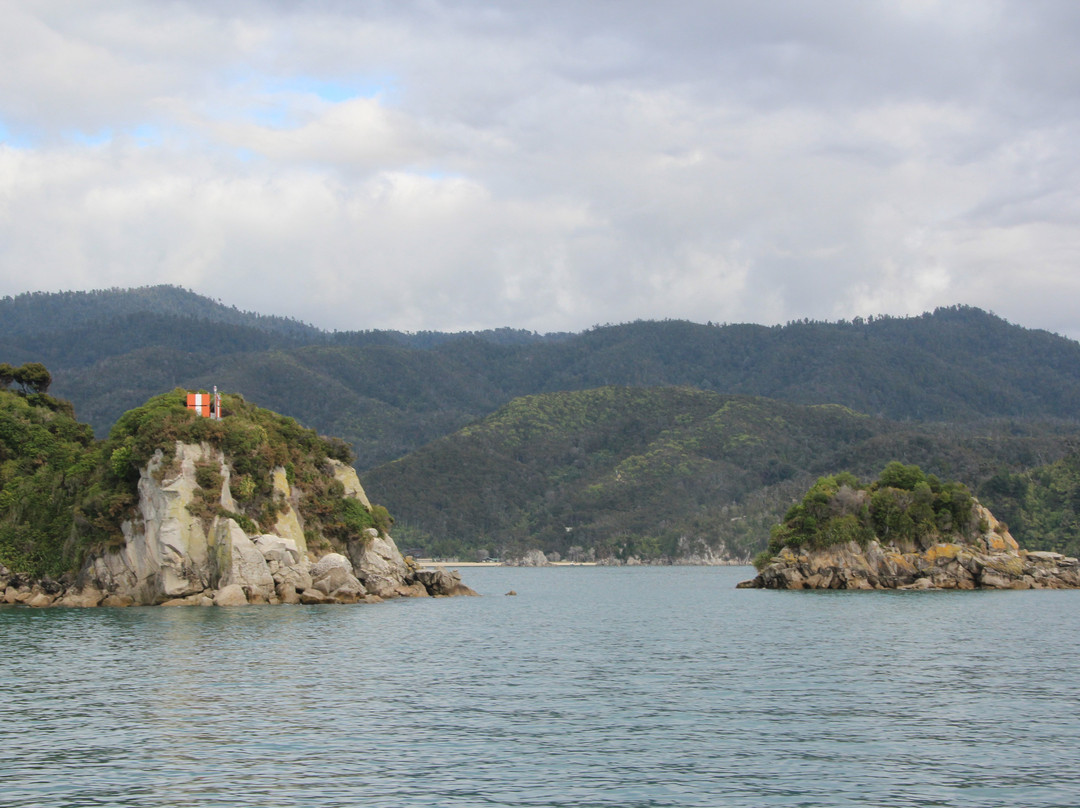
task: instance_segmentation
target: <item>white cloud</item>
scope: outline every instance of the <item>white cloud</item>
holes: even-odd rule
[[[0,81],[0,188],[0,292],[176,282],[245,308],[296,316],[327,327],[579,329],[600,322],[655,317],[767,322],[918,311],[961,301],[987,307],[1018,321],[1080,336],[1073,312],[1080,236],[1080,180],[1075,149],[1080,103],[1080,11],[1054,2],[887,2],[649,3],[325,3],[304,6],[248,0],[222,3],[70,3],[5,3]]]

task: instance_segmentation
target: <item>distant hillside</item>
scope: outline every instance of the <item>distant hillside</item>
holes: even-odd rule
[[[870,476],[898,457],[934,472],[978,484],[1002,468],[1022,469],[1038,458],[1059,458],[1078,427],[1069,423],[973,422],[963,426],[905,424],[866,416],[834,405],[803,405],[681,388],[608,388],[518,398],[481,422],[432,443],[402,459],[367,472],[362,479],[399,517],[397,534],[406,546],[440,555],[514,554],[534,547],[577,559],[586,555],[651,558],[683,556],[704,544],[721,554],[748,559],[765,547],[771,526],[817,476],[844,470]]]
[[[168,284],[149,287],[51,293],[35,292],[0,299],[0,338],[64,331],[77,326],[127,317],[133,314],[153,314],[201,320],[209,322],[253,327],[264,331],[312,338],[322,333],[314,327],[293,319],[241,311],[235,307],[229,307],[185,289]]]
[[[1080,445],[1073,441],[1069,454],[1052,462],[1019,473],[1003,469],[981,485],[978,494],[1008,525],[1013,535],[1022,546],[1032,549],[1060,552],[1074,557],[1080,555]]]
[[[1080,418],[1080,343],[1045,332],[1021,328],[973,307],[951,307],[913,318],[884,317],[836,323],[794,322],[785,326],[703,325],[679,321],[641,322],[594,328],[580,334],[539,334],[505,329],[469,334],[362,331],[327,333],[295,321],[243,312],[173,286],[85,293],[35,294],[0,300],[0,360],[15,364],[41,360],[53,371],[55,392],[74,402],[78,414],[103,436],[123,411],[166,389],[212,385],[249,395],[325,433],[342,435],[354,445],[359,469],[369,469],[402,456],[489,413],[519,396],[606,386],[685,386],[722,393],[762,396],[803,404],[835,403],[894,420],[935,421],[992,418]]]

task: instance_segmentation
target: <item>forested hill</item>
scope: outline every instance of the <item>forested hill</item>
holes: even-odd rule
[[[121,291],[25,295],[0,301],[0,362],[44,362],[53,373],[55,392],[73,401],[79,415],[103,435],[119,415],[165,389],[213,386],[246,394],[327,434],[341,435],[354,444],[361,470],[392,460],[490,413],[518,396],[562,390],[581,390],[607,385],[679,385],[725,393],[765,396],[805,404],[839,403],[858,411],[900,420],[951,420],[1001,416],[1080,419],[1080,343],[1048,333],[1022,328],[973,307],[951,307],[913,318],[880,317],[841,323],[795,322],[785,326],[705,325],[679,321],[643,322],[597,327],[579,334],[542,335],[506,329],[470,334],[364,331],[327,333],[295,321],[241,312],[173,286]]]
[[[303,339],[317,339],[322,332],[315,327],[290,318],[241,311],[185,289],[170,285],[148,287],[51,293],[35,292],[0,298],[0,338],[7,339],[22,335],[38,335],[62,331],[92,323],[106,323],[115,319],[122,320],[136,314],[163,315],[181,318],[191,318],[207,322],[252,327],[267,332],[293,335]]]
[[[747,560],[763,548],[771,527],[816,477],[844,470],[871,477],[897,457],[916,463],[930,472],[963,480],[973,488],[993,479],[985,493],[991,509],[1001,500],[995,488],[1015,492],[1017,513],[1024,506],[1032,515],[1025,524],[1048,523],[1050,507],[1036,508],[1046,498],[1040,470],[1033,477],[1020,470],[1050,460],[1060,465],[1078,435],[1075,423],[984,421],[944,425],[893,421],[866,416],[836,405],[801,405],[760,398],[721,395],[687,388],[606,387],[577,392],[551,393],[519,398],[481,421],[363,475],[364,486],[377,492],[398,518],[397,535],[404,545],[419,552],[470,559],[478,555],[512,556],[537,548],[576,560],[594,557],[678,558],[707,552]],[[1058,516],[1050,531],[1017,534],[1017,539],[1052,550],[1075,540]]]

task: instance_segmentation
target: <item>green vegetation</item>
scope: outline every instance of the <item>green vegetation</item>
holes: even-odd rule
[[[853,474],[845,473],[820,477],[801,500],[787,511],[782,523],[773,528],[766,555],[755,558],[755,566],[764,566],[770,556],[785,547],[817,549],[853,541],[864,547],[873,539],[904,548],[927,547],[945,536],[971,538],[978,525],[973,523],[974,501],[967,487],[957,482],[942,483],[934,474],[927,475],[918,466],[892,462],[887,465],[875,482],[864,486]]]
[[[156,456],[160,456],[159,476],[170,472],[177,442],[206,444],[222,451],[227,459],[237,511],[226,511],[219,505],[224,479],[218,463],[202,462],[195,465],[196,495],[188,509],[206,522],[219,515],[233,517],[247,532],[270,529],[282,507],[273,489],[272,470],[283,466],[289,479],[302,492],[300,510],[305,526],[317,540],[335,544],[358,538],[365,527],[386,530],[393,521],[384,507],[368,508],[344,495],[343,485],[326,472],[328,460],[352,461],[346,443],[320,436],[292,419],[252,405],[237,395],[223,395],[223,420],[201,418],[185,407],[185,391],[176,389],[122,415],[106,441],[95,441],[89,426],[75,422],[69,405],[43,393],[26,394],[0,391],[0,561],[11,569],[37,576],[57,576],[80,567],[87,551],[122,545],[121,523],[134,515],[140,471]]]
[[[1080,555],[1080,452],[1074,451],[1055,462],[1020,472],[999,471],[979,488],[979,496],[997,517],[1007,523],[1011,533],[1021,546],[1031,549],[1056,551],[1073,556]]]
[[[63,569],[75,528],[74,506],[79,493],[94,471],[92,459],[96,450],[91,429],[70,416],[70,405],[39,393],[26,395],[0,390],[0,562],[13,569],[43,575],[58,575]]]
[[[419,553],[462,557],[511,554],[538,547],[566,558],[605,557],[672,558],[704,546],[749,560],[767,545],[770,529],[819,477],[845,470],[868,478],[894,457],[903,457],[939,476],[980,482],[992,476],[1001,465],[1021,470],[1036,457],[1060,453],[1069,425],[1019,425],[1010,421],[955,425],[920,425],[867,417],[838,406],[803,406],[757,398],[726,396],[684,388],[613,388],[522,397],[485,419],[407,457],[364,474],[361,481],[401,517],[394,533],[401,545]],[[934,517],[947,530],[942,509],[953,488],[934,491],[934,479],[904,478],[904,466],[890,470],[883,488],[907,492],[925,481],[935,498]],[[850,518],[831,522],[823,535],[836,540],[858,539],[863,525]],[[908,523],[888,510],[889,490],[879,495],[883,530],[906,531]]]
[[[7,363],[0,363],[0,389],[7,389],[12,382],[19,384],[22,392],[27,395],[32,393],[41,394],[46,393],[51,384],[51,375],[42,363],[30,362],[16,368]]]

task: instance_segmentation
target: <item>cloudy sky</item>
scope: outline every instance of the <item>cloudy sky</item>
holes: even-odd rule
[[[293,316],[326,328],[468,329],[509,326],[552,332],[643,318],[762,323],[914,313],[957,302],[980,306],[1018,323],[1080,338],[1080,2],[1033,0],[821,0],[817,2],[630,0],[299,2],[244,0],[169,2],[0,0],[0,294],[174,283],[243,309]]]

